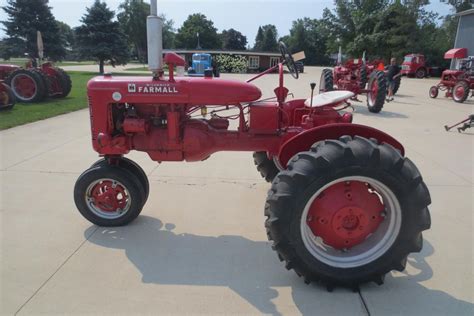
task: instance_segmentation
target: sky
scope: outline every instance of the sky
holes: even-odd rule
[[[189,15],[195,13],[203,13],[214,22],[215,27],[220,31],[225,29],[234,28],[247,36],[249,44],[253,45],[259,25],[275,24],[280,36],[288,35],[293,20],[304,17],[321,18],[324,8],[333,8],[333,0],[319,0],[241,0],[158,0],[158,10],[168,18],[174,20],[176,29],[180,27]],[[49,4],[56,19],[66,23],[72,27],[79,26],[81,18],[89,7],[93,4],[94,0],[49,0]],[[450,6],[437,0],[432,0],[428,9],[443,15],[450,14]],[[112,10],[116,10],[122,0],[104,0]],[[0,9],[0,21],[6,20],[6,14]],[[1,7],[6,6],[6,0],[0,0]],[[0,38],[5,37],[5,32],[0,29]]]

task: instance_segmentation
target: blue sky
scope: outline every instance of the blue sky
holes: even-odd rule
[[[333,1],[315,0],[255,0],[251,1],[225,0],[158,0],[159,10],[169,18],[174,19],[176,29],[182,24],[189,14],[196,13],[202,13],[212,20],[219,31],[231,28],[237,29],[247,36],[249,43],[252,45],[259,25],[272,24],[276,25],[280,36],[288,34],[292,21],[303,17],[320,18],[325,7],[333,8]],[[74,27],[80,25],[80,18],[85,12],[85,8],[91,5],[95,0],[50,0],[49,3],[56,18]],[[450,6],[437,0],[431,0],[432,3],[427,7],[443,16],[450,13]],[[105,0],[109,7],[115,10],[122,0]],[[0,20],[6,20],[6,14],[0,9]],[[4,37],[4,31],[0,29],[0,37]],[[7,0],[0,0],[3,6]]]

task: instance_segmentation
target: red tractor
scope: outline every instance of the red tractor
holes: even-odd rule
[[[2,81],[0,81],[0,111],[3,110],[9,110],[13,108],[15,104],[15,97],[12,91],[9,86],[8,86]]]
[[[36,65],[36,60],[30,57],[30,62],[28,62],[25,68],[14,65],[0,65],[0,80],[5,80],[5,83],[10,86],[14,94],[18,101],[26,103],[33,103],[43,101],[46,97],[63,98],[70,93],[72,86],[71,80],[68,74],[62,69],[54,66],[49,62],[42,63],[38,68]]]
[[[364,93],[367,93],[367,105],[370,112],[377,113],[381,111],[385,102],[385,99],[387,91],[387,82],[383,71],[374,70],[369,77],[366,64],[359,59],[352,59],[335,67],[334,70],[328,69],[323,69],[320,81],[320,92],[324,92],[338,90],[351,91],[356,95]]]
[[[472,90],[471,97],[474,96],[474,57],[467,58],[467,49],[463,48],[461,49],[456,49],[448,51],[445,55],[445,58],[450,59],[455,59],[455,64],[457,69],[451,69],[443,71],[440,82],[435,86],[430,87],[429,94],[430,98],[435,98],[439,95],[439,90],[445,91],[445,97],[451,97],[455,102],[462,103],[468,98],[471,90]]]
[[[342,112],[353,93],[346,91],[335,91],[304,99],[286,100],[289,92],[284,85],[284,64],[294,78],[298,78],[298,71],[293,58],[284,45],[280,44],[283,62],[245,82],[211,77],[174,77],[173,69],[184,64],[184,59],[174,53],[167,53],[162,61],[161,33],[162,23],[156,12],[156,1],[152,1],[151,14],[148,18],[149,64],[153,76],[129,77],[100,76],[89,80],[88,89],[92,143],[94,149],[102,158],[79,176],[74,189],[75,203],[82,216],[98,226],[121,226],[132,222],[140,213],[149,195],[149,184],[146,174],[137,164],[124,157],[132,150],[145,152],[157,163],[175,161],[200,162],[219,151],[253,151],[257,169],[272,184],[264,208],[267,234],[280,259],[307,282],[321,281],[330,289],[336,285],[356,288],[359,284],[372,281],[382,284],[384,275],[393,270],[404,271],[408,254],[422,250],[422,231],[430,228],[430,216],[427,206],[431,203],[429,192],[416,166],[406,157],[404,148],[396,139],[375,128],[351,123],[353,115]],[[262,91],[251,82],[276,69],[280,72],[274,100],[261,99]],[[163,62],[169,67],[169,78],[163,76]],[[229,121],[234,119],[239,123],[234,129]]]

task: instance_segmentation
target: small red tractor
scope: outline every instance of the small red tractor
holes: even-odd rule
[[[9,110],[13,108],[15,104],[15,97],[10,87],[1,81],[0,82],[0,111],[3,110]]]
[[[445,58],[450,59],[455,59],[455,65],[457,69],[451,69],[443,71],[440,82],[435,86],[430,87],[429,94],[430,98],[436,98],[438,95],[440,90],[445,92],[445,97],[451,97],[455,102],[462,103],[468,98],[471,90],[472,90],[471,97],[474,96],[474,57],[467,58],[467,49],[463,48],[461,49],[456,49],[448,51],[445,55]]]
[[[212,77],[175,77],[172,70],[185,64],[184,59],[174,53],[167,53],[162,61],[162,20],[157,16],[156,1],[151,1],[151,14],[148,18],[149,66],[153,76],[131,77],[100,76],[89,80],[88,90],[92,143],[94,149],[102,158],[79,176],[74,189],[74,200],[79,211],[89,221],[100,226],[121,226],[130,223],[141,213],[150,191],[147,176],[137,164],[123,156],[134,150],[145,152],[156,162],[197,162],[205,160],[218,151],[254,151],[254,161],[263,177],[272,182],[264,208],[267,234],[280,260],[302,277],[306,283],[320,281],[331,290],[335,285],[357,288],[359,284],[372,281],[382,285],[385,274],[393,270],[404,271],[408,254],[422,250],[422,231],[430,228],[430,194],[416,166],[406,157],[404,148],[395,138],[375,128],[351,123],[353,114],[342,112],[353,93],[348,91],[333,91],[305,99],[287,100],[289,91],[284,85],[284,65],[294,78],[298,78],[298,71],[293,57],[284,44],[279,44],[283,62],[244,82]],[[262,91],[251,82],[276,69],[280,72],[274,99],[261,99]],[[169,67],[169,77],[164,77],[163,63]],[[316,84],[311,84],[311,96]],[[236,125],[229,125],[234,118]]]
[[[40,102],[49,97],[58,98],[64,98],[70,93],[72,86],[71,80],[68,74],[62,69],[54,66],[49,62],[42,63],[40,66],[36,66],[36,59],[31,58],[24,68],[19,66],[0,64],[0,80],[4,80],[6,84],[10,86],[16,98],[19,102],[30,103]]]
[[[367,64],[360,59],[350,59],[343,64],[341,63],[334,68],[334,70],[328,69],[323,69],[320,81],[320,92],[324,92],[338,90],[351,91],[356,95],[364,93],[367,93],[367,105],[370,112],[377,113],[381,111],[385,102],[385,99],[387,91],[387,84],[384,72],[383,71],[375,70],[368,77]]]

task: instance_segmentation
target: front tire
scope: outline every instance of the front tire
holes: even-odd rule
[[[377,143],[366,138],[345,136],[337,140],[330,140],[313,145],[310,151],[296,154],[288,164],[288,169],[279,173],[275,179],[269,192],[265,208],[267,234],[280,258],[288,269],[292,269],[308,283],[320,280],[330,288],[337,286],[356,287],[360,284],[372,281],[381,284],[386,273],[395,270],[404,271],[408,254],[422,250],[422,231],[430,227],[430,216],[427,206],[431,203],[429,192],[414,164],[389,145]]]
[[[436,86],[431,86],[429,90],[429,94],[430,98],[437,98],[437,97],[439,93],[439,88]]]
[[[87,169],[76,182],[74,189],[74,199],[76,206],[81,214],[88,220],[96,225],[106,227],[123,226],[133,221],[140,213],[143,207],[143,197],[144,193],[139,182],[138,178],[126,170],[118,167],[98,167]]]

